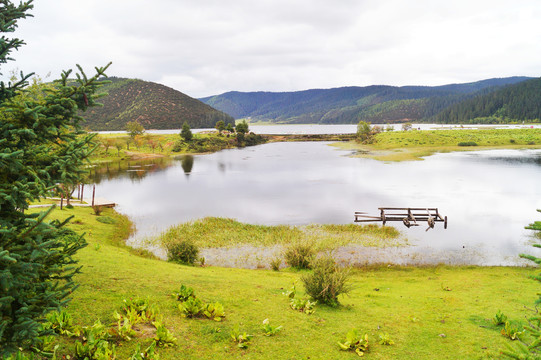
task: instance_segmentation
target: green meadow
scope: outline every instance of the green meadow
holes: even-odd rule
[[[89,245],[76,255],[83,267],[76,279],[80,285],[66,309],[77,326],[90,326],[98,320],[110,327],[115,327],[114,312],[120,309],[125,299],[146,299],[158,309],[162,322],[177,340],[175,346],[155,349],[160,359],[357,359],[357,353],[341,350],[337,342],[343,342],[348,331],[355,328],[359,333],[368,337],[369,347],[364,356],[370,359],[479,359],[499,358],[499,350],[512,341],[501,334],[502,327],[494,325],[492,319],[499,310],[514,321],[524,324],[537,295],[539,284],[528,277],[537,271],[532,268],[506,267],[453,267],[445,266],[423,267],[376,266],[352,269],[350,280],[352,291],[346,296],[339,296],[340,306],[332,307],[318,304],[310,315],[291,309],[285,292],[295,283],[300,297],[305,296],[301,277],[311,271],[286,269],[280,271],[191,266],[186,266],[160,260],[143,251],[134,250],[124,245],[124,241],[131,231],[131,224],[127,218],[111,209],[106,209],[97,217],[89,207],[76,207],[72,209],[54,210],[50,217],[62,219],[74,214],[70,227],[79,233],[85,233]],[[219,302],[224,306],[225,316],[220,322],[202,318],[184,318],[173,295],[182,285],[193,288],[198,298],[206,302]],[[144,349],[152,343],[156,331],[148,325],[129,340],[110,340],[116,347],[117,359],[130,359],[139,344]],[[207,223],[201,222],[192,232],[201,233],[207,231],[207,246],[213,246],[210,239],[219,235],[211,229],[218,226],[235,228],[243,225],[227,220],[207,219]],[[259,241],[271,241],[269,233],[284,234],[302,230],[267,227],[255,228],[248,226],[244,231],[244,238],[261,236]],[[56,356],[72,355],[76,339],[63,336],[57,339],[60,346]],[[330,232],[340,239],[349,236],[351,229],[316,226],[316,233]],[[246,348],[240,348],[230,335],[237,329],[252,336]],[[283,326],[275,336],[265,336],[261,326],[266,318],[275,326]],[[392,345],[379,344],[380,334],[394,341]],[[216,238],[216,245],[220,245],[225,239]]]
[[[397,161],[420,160],[424,157],[438,152],[467,151],[504,148],[508,149],[537,148],[541,147],[541,129],[452,129],[454,130],[392,131],[379,133],[374,135],[372,144],[361,144],[355,141],[333,144],[342,149],[359,150],[356,156],[372,158],[383,161]]]

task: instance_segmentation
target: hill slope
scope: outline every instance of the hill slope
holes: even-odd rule
[[[541,78],[526,81],[513,85],[508,86],[486,94],[479,95],[449,107],[437,115],[433,118],[435,122],[458,123],[503,123],[513,121],[530,121],[539,122],[541,118]]]
[[[421,121],[428,119],[449,106],[469,98],[481,92],[489,92],[506,85],[513,84],[530,79],[526,77],[511,77],[499,79],[490,79],[471,83],[446,85],[433,87],[423,86],[409,86],[399,87],[387,86],[345,87],[329,89],[320,89],[292,92],[230,92],[215,96],[207,97],[200,100],[237,118],[246,118],[283,123],[356,123],[361,120],[375,122]]]
[[[147,129],[179,129],[185,121],[193,128],[212,128],[218,120],[222,120],[227,123],[234,123],[234,119],[230,116],[180,92],[160,84],[135,79],[115,78],[109,78],[111,83],[103,86],[102,91],[110,94],[99,101],[105,106],[89,109],[83,116],[86,120],[82,125],[92,130],[123,130],[128,121],[139,121]]]

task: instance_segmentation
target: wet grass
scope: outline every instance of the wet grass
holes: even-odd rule
[[[209,217],[202,219],[185,223],[172,227],[151,242],[165,245],[181,240],[189,240],[202,248],[215,248],[222,247],[229,248],[241,245],[266,246],[283,245],[300,242],[311,242],[317,250],[329,250],[349,244],[356,244],[373,247],[384,247],[405,245],[406,241],[395,228],[386,226],[370,225],[361,226],[352,224],[344,225],[321,225],[295,226],[280,225],[274,226],[255,225],[242,223],[232,219]]]
[[[80,232],[86,232],[89,245],[76,255],[84,269],[75,279],[81,285],[74,293],[67,309],[77,325],[91,325],[98,319],[105,324],[114,323],[113,312],[119,309],[124,298],[145,298],[158,307],[163,318],[163,322],[178,340],[177,347],[157,349],[161,359],[357,359],[357,354],[340,351],[337,342],[342,340],[349,329],[358,328],[361,334],[369,334],[370,348],[365,357],[373,359],[486,359],[498,357],[499,349],[509,342],[492,323],[491,319],[499,309],[511,319],[519,321],[531,313],[523,307],[532,305],[537,296],[539,284],[527,277],[537,271],[530,268],[500,267],[422,267],[374,266],[352,270],[351,282],[353,290],[348,297],[338,297],[342,305],[336,308],[317,305],[315,314],[309,315],[291,310],[283,293],[296,281],[300,297],[305,294],[299,280],[304,272],[256,270],[210,267],[191,267],[137,256],[124,246],[118,246],[130,230],[129,221],[109,208],[98,218],[89,207],[54,211],[51,217],[60,218],[76,215],[70,227]],[[224,305],[226,316],[222,322],[200,319],[188,319],[181,316],[172,293],[178,291],[181,283],[194,288],[198,297],[205,301],[218,301]],[[118,343],[116,349],[118,359],[128,359],[139,343],[145,348],[152,340],[147,335]],[[247,349],[240,349],[230,340],[230,332],[236,327],[254,336]],[[274,337],[263,336],[260,323],[267,317],[274,326],[283,325],[283,330]],[[59,356],[73,354],[74,339],[59,338]],[[349,234],[350,228],[332,225],[316,229],[330,233]],[[377,340],[379,333],[388,333],[395,345],[380,345]],[[102,216],[115,220],[104,222],[98,221]]]
[[[376,134],[374,144],[360,144],[356,142],[338,143],[332,145],[343,149],[359,151],[357,156],[371,158],[383,161],[399,161],[420,160],[424,157],[439,152],[466,151],[506,148],[512,149],[521,148],[541,148],[541,129],[456,129],[454,130],[401,131],[384,132]],[[464,146],[464,144],[477,144],[474,146]]]

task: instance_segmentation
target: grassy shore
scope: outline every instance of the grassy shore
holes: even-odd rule
[[[333,144],[339,148],[358,151],[357,156],[371,158],[383,161],[397,161],[420,160],[424,157],[438,152],[467,151],[505,148],[506,149],[541,148],[541,129],[459,129],[453,130],[399,131],[383,132],[375,135],[371,144],[364,144],[354,141],[338,143]]]
[[[419,268],[390,266],[353,269],[351,280],[353,290],[348,296],[339,298],[342,305],[336,308],[317,305],[315,314],[309,315],[290,309],[287,297],[281,294],[295,282],[301,296],[305,293],[299,279],[306,272],[234,269],[213,267],[189,267],[140,256],[122,244],[132,229],[128,219],[108,208],[99,216],[94,215],[91,208],[74,208],[54,211],[50,218],[62,218],[75,215],[70,227],[79,232],[86,232],[89,245],[77,255],[84,270],[76,279],[80,285],[67,309],[78,326],[90,326],[98,319],[106,325],[114,324],[113,312],[121,307],[123,299],[144,298],[157,306],[167,327],[178,340],[175,347],[157,349],[161,359],[354,359],[359,357],[353,352],[340,351],[338,344],[350,329],[357,328],[361,334],[368,334],[370,348],[365,357],[372,359],[496,359],[505,342],[512,342],[500,334],[500,329],[490,320],[499,309],[512,319],[519,321],[530,313],[523,307],[533,305],[539,285],[527,277],[535,271],[530,268],[500,267],[452,267],[442,266]],[[198,297],[204,300],[223,303],[227,317],[220,322],[182,317],[176,300],[170,295],[178,291],[181,283],[194,288]],[[150,329],[146,334],[116,344],[117,359],[128,359],[140,343],[144,348],[151,343],[153,334]],[[237,327],[254,336],[247,349],[241,349],[231,340],[230,332]],[[267,317],[274,326],[282,325],[284,330],[272,337],[262,336],[261,323]],[[59,355],[73,354],[74,340],[61,337]],[[378,338],[379,333],[387,333],[395,345],[379,345]]]
[[[185,141],[178,134],[160,135],[146,134],[133,138],[124,133],[104,134],[98,134],[95,139],[98,146],[92,155],[91,160],[94,163],[105,162],[111,162],[129,159],[137,159],[157,157],[172,156],[184,154],[194,154],[214,152],[224,149],[233,148],[238,146],[235,135],[220,135],[216,132],[210,131],[206,133],[194,134],[192,141]]]

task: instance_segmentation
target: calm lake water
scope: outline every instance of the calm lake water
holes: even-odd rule
[[[186,156],[173,160],[159,159],[151,163],[138,161],[111,165],[95,177],[96,195],[116,202],[120,212],[129,216],[136,223],[137,233],[130,241],[134,246],[145,237],[157,234],[172,225],[208,216],[227,217],[250,223],[274,225],[272,224],[352,223],[355,210],[378,215],[378,207],[437,207],[449,220],[448,230],[444,230],[441,222],[428,232],[424,226],[408,229],[399,223],[394,224],[409,240],[411,246],[396,249],[342,249],[342,255],[353,257],[356,262],[439,263],[490,265],[523,264],[517,257],[520,252],[536,253],[531,246],[531,231],[524,230],[524,226],[541,218],[535,210],[541,208],[541,150],[499,150],[437,154],[415,162],[387,163],[352,157],[349,151],[338,150],[323,142],[296,142],[292,143],[274,143],[240,149],[225,150],[209,155]]]

